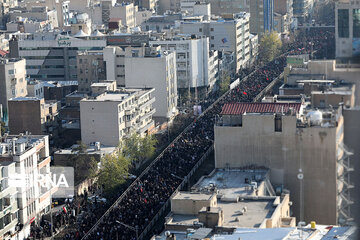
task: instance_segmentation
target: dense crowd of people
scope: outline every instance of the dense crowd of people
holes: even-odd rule
[[[293,55],[316,52],[319,58],[324,57],[329,52],[324,52],[322,48],[333,41],[333,33],[325,31],[321,33],[310,32],[304,37],[303,41],[297,41],[288,45],[289,51],[284,55],[267,64],[266,66],[259,68],[245,79],[247,80],[240,81],[239,85],[225,94],[222,99],[213,105],[200,117],[195,119],[188,131],[186,131],[172,144],[165,150],[164,154],[157,158],[157,159],[135,184],[131,185],[128,193],[121,199],[119,203],[106,214],[102,220],[87,236],[87,239],[124,239],[129,240],[136,239],[136,233],[140,235],[153,218],[164,205],[198,161],[211,146],[214,140],[214,134],[213,127],[215,123],[215,116],[219,115],[224,103],[235,102],[250,102],[271,82],[280,75],[286,64],[286,55]],[[100,216],[105,210],[105,206],[98,203],[83,208],[81,218],[78,218],[78,230],[68,235],[63,239],[81,239],[96,223]]]

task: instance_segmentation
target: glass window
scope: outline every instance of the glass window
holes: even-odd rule
[[[338,36],[341,38],[348,38],[349,36],[349,13],[348,9],[338,9]]]
[[[353,9],[353,37],[356,38],[360,38],[360,9]]]

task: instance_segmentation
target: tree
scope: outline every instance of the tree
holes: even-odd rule
[[[281,40],[279,38],[278,34],[275,32],[270,32],[272,33],[266,32],[262,37],[260,41],[259,52],[259,57],[262,62],[267,63],[273,60],[280,52],[280,51],[282,44]]]
[[[73,153],[72,158],[72,160],[74,164],[75,176],[76,180],[75,178],[76,183],[83,180],[87,178],[93,178],[96,174],[97,169],[98,171],[97,163],[96,159],[94,157],[87,154],[87,145],[79,141],[78,140],[77,145],[77,146],[73,148],[71,152]]]
[[[229,88],[231,82],[231,78],[227,72],[222,72],[220,82],[220,95],[224,94]]]
[[[117,153],[112,154],[108,154],[102,157],[100,164],[100,168],[97,175],[98,179],[98,183],[103,186],[104,194],[107,196],[111,195],[114,192],[125,182],[129,173],[129,169],[131,165],[130,159],[123,156],[120,151],[115,152]]]
[[[144,137],[142,137],[138,134],[137,133],[133,133],[128,137],[124,139],[124,141],[119,144],[119,148],[120,148],[123,155],[127,158],[128,158],[137,165],[150,158],[155,154],[157,141],[155,137],[151,135],[148,135]]]

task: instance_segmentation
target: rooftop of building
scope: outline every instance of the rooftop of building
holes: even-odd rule
[[[97,154],[101,155],[113,153],[116,149],[116,147],[111,146],[99,145],[101,146],[94,144],[90,145],[87,145],[86,154]],[[55,152],[55,154],[62,155],[62,154],[65,155],[76,154],[79,152],[75,150],[80,146],[76,144],[66,149],[60,149]]]
[[[88,98],[86,99],[82,99],[82,101],[94,101],[92,102],[101,101],[110,101],[121,102],[125,100],[131,96],[140,96],[144,94],[153,92],[156,89],[152,88],[120,88],[114,91],[107,91],[95,97]],[[105,84],[103,85],[98,85],[101,86],[109,86]]]
[[[229,104],[224,104],[223,109],[222,107],[221,115],[241,115],[247,113],[281,113],[281,112],[285,113],[293,109],[298,113],[299,113],[302,105],[301,103],[227,103]]]
[[[26,134],[12,135],[5,135],[1,138],[0,147],[0,158],[3,157],[7,157],[10,155],[21,155],[27,151],[41,144],[45,143],[45,142],[48,137],[49,136],[41,135],[33,135],[25,133]],[[15,150],[14,148],[15,145]]]
[[[301,228],[297,227],[285,228],[247,228],[225,229],[225,231],[216,233],[212,232],[209,239],[214,240],[261,240],[297,240],[301,239],[306,240],[331,240],[336,239],[349,240],[353,240],[357,239],[358,230],[357,227],[349,226],[342,227],[336,226],[320,225],[316,225],[315,229],[312,229],[310,225],[306,225],[308,226]],[[165,231],[159,236],[155,237],[155,240],[166,240],[166,234],[175,234],[177,240],[182,240],[191,239],[192,234],[196,233],[197,229],[187,237],[187,232],[181,231],[176,231],[168,230],[167,233]]]

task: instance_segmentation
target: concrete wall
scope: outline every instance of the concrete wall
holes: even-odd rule
[[[360,108],[356,107],[358,108],[345,109],[343,113],[344,115],[344,143],[353,151],[354,155],[350,157],[351,161],[351,165],[354,169],[354,172],[350,175],[351,181],[356,187],[351,192],[351,197],[355,204],[351,206],[351,210],[353,214],[352,217],[355,217],[355,220],[358,224],[360,221],[360,201],[357,199],[360,199],[360,173],[359,175],[360,167],[360,130],[359,126],[360,114]]]
[[[43,134],[42,124],[41,120],[44,114],[40,108],[44,105],[44,99],[40,100],[16,101],[9,101],[9,126],[10,134],[16,134],[23,133],[27,131],[37,135]]]
[[[171,212],[174,214],[195,215],[197,215],[202,208],[205,207],[216,207],[217,203],[217,199],[215,194],[208,200],[204,200],[184,199],[171,199]]]
[[[171,53],[166,56],[160,57],[125,57],[125,74],[126,78],[125,83],[126,87],[149,88],[147,87],[155,88],[153,95],[156,99],[154,104],[156,111],[153,117],[167,118],[171,118],[176,115],[177,101],[177,88],[176,65],[175,53]]]
[[[120,137],[119,134],[119,117],[120,119],[118,108],[119,103],[111,101],[107,102],[85,101],[81,101],[80,104],[81,135],[82,142],[86,144],[90,144],[92,142],[100,142],[105,145],[112,146],[118,146]]]
[[[337,224],[337,211],[336,207],[337,197],[337,161],[336,128],[324,128],[318,127],[300,128],[296,128],[296,117],[292,116],[283,116],[282,121],[282,132],[274,132],[274,115],[243,115],[243,127],[229,127],[215,126],[215,148],[216,168],[227,168],[225,167],[237,168],[248,165],[254,164],[267,167],[271,169],[270,177],[273,184],[284,184],[284,187],[291,191],[295,216],[299,219],[300,213],[300,183],[297,176],[301,167],[304,175],[304,218],[307,222],[313,220],[323,224]]]

